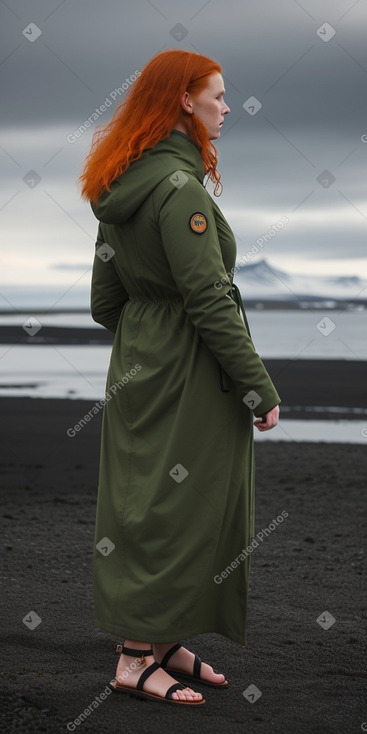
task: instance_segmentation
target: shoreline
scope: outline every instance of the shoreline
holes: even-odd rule
[[[367,421],[367,401],[365,385],[367,369],[367,362],[359,360],[275,359],[262,359],[276,387],[282,400],[280,407],[282,416],[290,420],[335,420]],[[39,361],[28,368],[2,374],[0,378],[0,400],[64,400],[76,403],[79,399],[84,406],[84,413],[88,403],[92,404],[103,398],[104,394],[109,356],[107,352],[102,362],[98,348],[94,344],[96,364],[92,373],[88,365],[87,375],[93,380],[89,387],[81,374],[78,374],[62,360],[62,372],[55,374],[51,368],[49,374]]]
[[[326,406],[311,406],[291,405],[280,403],[281,419],[289,421],[303,421],[306,423],[321,421],[319,422],[361,422],[367,426],[367,408],[362,408]],[[74,414],[74,408],[78,407],[80,415],[86,414],[96,405],[102,408],[103,400],[103,396],[95,399],[75,397],[71,395],[67,397],[61,395],[57,396],[24,395],[20,394],[14,395],[0,395],[0,407],[7,412],[9,400],[11,408],[24,401],[24,407],[31,402],[40,404],[45,403],[50,403],[50,409],[53,409],[53,404],[59,404],[63,402],[66,404],[64,412],[68,412],[68,405],[70,405],[70,414]],[[32,389],[37,387],[37,382],[31,382],[27,383],[10,385],[8,389]],[[7,388],[0,382],[0,391]]]

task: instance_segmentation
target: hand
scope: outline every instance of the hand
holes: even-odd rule
[[[254,426],[261,432],[272,429],[278,424],[279,414],[279,406],[276,406],[262,417],[258,419],[254,422]]]

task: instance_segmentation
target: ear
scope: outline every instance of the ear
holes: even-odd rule
[[[181,105],[184,111],[190,114],[193,114],[193,109],[190,94],[186,91],[181,97]]]

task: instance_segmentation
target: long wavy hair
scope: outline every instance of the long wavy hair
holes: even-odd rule
[[[145,149],[152,148],[161,140],[169,136],[182,110],[180,98],[186,91],[194,96],[202,91],[207,85],[209,76],[221,72],[221,66],[210,58],[195,53],[177,49],[160,52],[148,62],[122,102],[117,108],[110,122],[97,128],[94,134],[90,151],[86,158],[82,174],[78,179],[81,185],[81,197],[95,203],[104,189],[110,190],[110,185],[115,178],[124,173],[133,161],[139,159]],[[211,179],[215,185],[214,194],[218,196],[222,192],[221,175],[217,169],[218,153],[208,136],[207,128],[196,115],[187,113],[189,136],[199,147],[203,162],[205,174],[209,173]]]

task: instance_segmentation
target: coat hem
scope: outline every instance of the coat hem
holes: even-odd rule
[[[118,635],[124,639],[138,639],[153,643],[165,643],[189,638],[199,634],[212,633],[219,634],[226,638],[243,646],[246,644],[246,633],[241,637],[231,633],[231,634],[221,631],[216,628],[212,628],[184,630],[179,630],[179,633],[176,632],[169,634],[160,635],[158,639],[156,635],[154,640],[150,639],[150,635],[149,632],[145,633],[128,630],[122,626],[106,623],[96,618],[95,623],[97,628],[101,629],[109,633]]]

